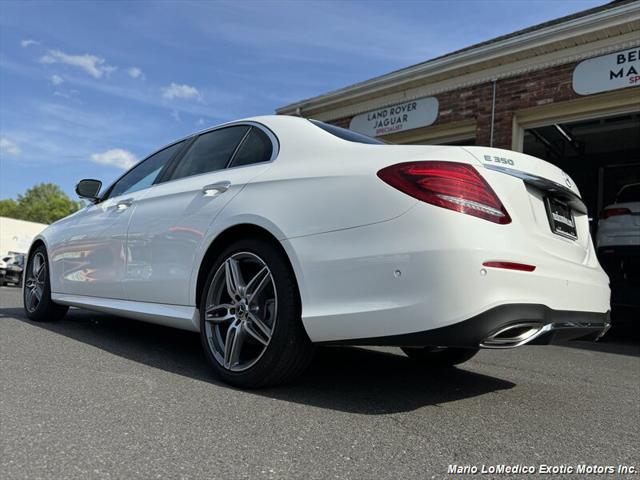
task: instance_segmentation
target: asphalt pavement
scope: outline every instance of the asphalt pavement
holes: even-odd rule
[[[449,464],[487,469],[494,465],[607,466],[640,468],[640,347],[624,337],[599,343],[573,342],[559,346],[534,346],[505,351],[484,351],[458,368],[436,372],[417,368],[397,349],[321,348],[308,373],[294,385],[255,391],[241,391],[221,384],[207,369],[197,334],[74,309],[60,322],[39,324],[27,320],[22,312],[20,291],[4,286],[0,290],[0,472],[1,479],[184,478],[331,478],[362,479],[459,477],[448,472]],[[543,478],[586,477],[557,473]],[[517,474],[498,478],[523,478]],[[617,473],[607,478],[625,477]]]

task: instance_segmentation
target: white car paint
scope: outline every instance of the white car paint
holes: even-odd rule
[[[626,185],[621,189],[616,196],[616,201],[612,204],[604,208],[604,212],[611,211],[615,212],[616,214],[607,218],[600,218],[598,222],[598,228],[596,236],[597,248],[608,247],[618,247],[622,246],[627,247],[631,246],[640,247],[640,200],[636,201],[620,201],[621,195],[623,195],[631,189],[636,192],[640,189],[640,183]]]
[[[118,196],[87,208],[50,226],[38,237],[47,247],[51,269],[52,298],[56,302],[104,311],[194,331],[200,330],[196,302],[199,267],[210,245],[223,232],[234,225],[251,224],[263,228],[280,241],[294,269],[302,299],[302,321],[311,341],[342,341],[418,332],[455,324],[501,304],[532,303],[563,311],[606,313],[609,309],[608,278],[598,264],[588,230],[587,214],[574,213],[578,238],[573,240],[551,233],[541,192],[503,169],[542,177],[580,194],[570,178],[555,166],[521,153],[480,147],[366,145],[342,140],[300,118],[267,115],[233,123],[254,122],[270,129],[279,144],[278,156],[271,162],[208,173],[161,184],[121,197],[134,198],[130,207],[117,212]],[[472,165],[495,191],[513,220],[505,226],[422,202],[384,183],[376,174],[385,167],[404,162],[434,160]],[[97,241],[114,253],[110,265],[88,263],[75,270],[70,267]],[[482,266],[485,261],[518,262],[537,266],[531,273]],[[203,186],[229,181],[229,189],[211,197],[204,196]],[[176,258],[152,253],[165,250],[168,242]]]

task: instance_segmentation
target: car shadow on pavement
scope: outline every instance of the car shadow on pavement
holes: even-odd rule
[[[579,340],[560,343],[561,346],[580,349],[612,354],[624,355],[636,357],[640,357],[640,347],[636,341],[625,338],[613,337],[615,338],[606,338],[597,342],[591,341],[581,341]]]
[[[429,405],[436,406],[450,402],[512,388],[515,384],[505,380],[473,372],[464,367],[441,370],[430,370],[418,367],[397,349],[397,353],[353,347],[323,347],[318,349],[315,359],[307,372],[294,384],[266,389],[248,391],[247,393],[297,403],[346,412],[372,415],[410,411]],[[38,327],[93,346],[108,352],[148,366],[231,389],[216,379],[206,363],[197,334],[108,315],[73,309],[61,321],[53,323],[38,323],[27,320],[21,308],[0,308],[0,320],[14,318],[33,327]]]

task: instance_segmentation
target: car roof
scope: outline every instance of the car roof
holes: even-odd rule
[[[624,190],[631,187],[636,187],[640,186],[640,182],[636,182],[638,183],[633,183],[627,184],[623,186],[619,189],[618,194]]]

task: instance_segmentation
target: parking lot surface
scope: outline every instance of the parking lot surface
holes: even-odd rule
[[[505,351],[483,351],[459,368],[437,372],[416,368],[398,349],[321,348],[309,372],[294,385],[255,391],[241,391],[221,384],[207,369],[196,334],[74,309],[61,322],[36,324],[23,316],[19,289],[0,287],[0,407],[1,477],[6,479],[74,478],[447,478],[448,465],[617,465],[640,465],[640,350],[637,343],[613,339],[601,343],[575,342],[559,346],[535,346]]]

